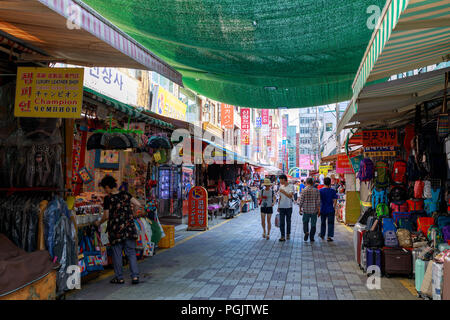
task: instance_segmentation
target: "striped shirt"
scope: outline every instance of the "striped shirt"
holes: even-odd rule
[[[320,192],[316,188],[309,186],[307,186],[300,194],[299,204],[300,210],[303,209],[303,212],[307,214],[314,214],[318,213],[318,209],[320,208]]]

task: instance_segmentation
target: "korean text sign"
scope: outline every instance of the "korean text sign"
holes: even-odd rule
[[[84,69],[80,68],[49,68],[27,67],[19,67],[17,74],[16,96],[15,101],[14,116],[19,117],[52,118],[80,118],[81,116],[83,93],[83,81]]]
[[[180,120],[185,120],[186,116],[187,105],[183,103],[179,100],[173,95],[162,87],[158,85],[155,85],[154,88],[155,93],[152,102],[152,111],[158,114],[168,117]]]
[[[248,108],[242,108],[241,111],[241,144],[246,145],[250,145],[250,109]]]
[[[353,169],[348,157],[346,154],[339,154],[337,157],[336,173],[340,174],[353,173]]]
[[[204,230],[208,229],[208,194],[206,189],[200,186],[196,186],[190,189],[188,197],[188,230]]]
[[[230,105],[221,103],[221,121],[223,128],[228,129],[233,129],[234,125],[234,107]]]
[[[392,129],[388,130],[363,130],[363,147],[379,147],[394,146],[398,146],[398,142],[397,131],[396,129]]]

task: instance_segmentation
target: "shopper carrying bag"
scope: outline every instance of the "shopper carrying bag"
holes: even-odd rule
[[[264,189],[260,192],[260,196],[259,203],[261,206],[261,223],[263,230],[263,238],[268,239],[270,238],[271,224],[271,217],[273,213],[273,208],[275,204],[275,196],[274,192],[271,187],[272,185],[270,179],[264,179],[263,187]],[[266,220],[267,222],[267,233],[266,230]]]

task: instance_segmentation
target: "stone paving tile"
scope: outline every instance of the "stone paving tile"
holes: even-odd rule
[[[146,299],[203,300],[207,299],[294,300],[320,300],[417,299],[399,281],[405,278],[382,278],[381,282],[382,290],[368,290],[365,285],[367,278],[355,264],[353,254],[352,234],[342,225],[336,224],[334,244],[318,239],[315,243],[303,242],[301,218],[296,211],[293,215],[291,240],[283,243],[278,242],[279,232],[275,227],[272,231],[270,240],[262,240],[259,219],[259,215],[252,212],[243,214],[218,227],[203,233],[183,231],[176,234],[176,241],[195,234],[195,237],[168,250],[158,250],[156,255],[139,263],[142,281],[138,286],[113,287],[108,283],[111,277],[84,285],[83,289],[68,296],[69,299]],[[225,220],[216,218],[214,224]],[[126,277],[130,272],[125,268]]]

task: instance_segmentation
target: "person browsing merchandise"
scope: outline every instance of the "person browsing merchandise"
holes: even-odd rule
[[[307,186],[300,195],[299,204],[299,209],[301,213],[303,210],[303,219],[304,237],[304,241],[307,241],[309,236],[311,242],[315,241],[314,240],[314,236],[316,231],[317,218],[320,217],[320,192],[314,186],[314,182],[312,178],[308,178],[306,182]],[[311,221],[311,230],[309,230],[309,224]]]
[[[278,211],[280,214],[280,227],[281,237],[278,241],[285,241],[286,239],[290,240],[291,224],[291,219],[293,202],[292,199],[294,192],[294,187],[288,183],[287,176],[282,174],[279,178],[280,182],[279,196],[280,196],[279,200]]]

